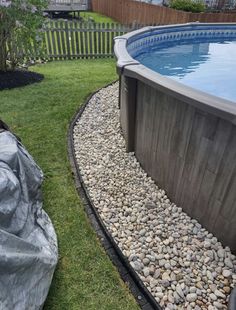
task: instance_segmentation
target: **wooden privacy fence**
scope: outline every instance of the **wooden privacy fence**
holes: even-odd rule
[[[43,36],[42,44],[44,47],[44,52],[40,54],[40,49],[37,48],[36,44],[32,43],[32,47],[25,51],[23,47],[19,48],[19,53],[24,53],[26,60],[36,60],[41,58],[49,60],[62,60],[67,59],[92,58],[113,57],[113,38],[116,36],[122,35],[127,32],[135,29],[139,26],[134,27],[128,26],[123,26],[119,24],[107,23],[86,23],[75,21],[66,21],[51,21],[47,22]]]
[[[165,25],[163,24],[175,24],[191,22],[197,21],[202,22],[236,22],[236,13],[193,13],[176,10],[169,8],[152,4],[130,0],[92,0],[92,10],[96,12],[104,14],[110,17],[123,24],[128,24],[134,22],[145,25],[156,23],[155,24]]]

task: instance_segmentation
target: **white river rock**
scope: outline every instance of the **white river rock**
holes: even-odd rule
[[[126,153],[124,140],[120,126],[118,103],[118,82],[101,90],[93,96],[74,128],[74,144],[75,152],[83,180],[87,188],[89,195],[108,230],[125,255],[130,259],[130,263],[149,290],[164,309],[226,309],[230,291],[236,284],[236,259],[228,247],[224,248],[220,242],[194,219],[190,218],[181,208],[170,201],[164,190],[159,188],[140,166],[133,153]]]

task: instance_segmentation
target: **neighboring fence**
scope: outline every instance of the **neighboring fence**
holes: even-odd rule
[[[113,57],[113,37],[121,35],[129,31],[137,29],[138,26],[133,27],[129,26],[123,26],[119,24],[107,23],[86,23],[75,21],[63,21],[49,21],[46,25],[43,37],[43,45],[45,46],[45,50],[42,55],[36,45],[32,44],[32,47],[28,50],[24,50],[23,48],[19,48],[19,53],[23,53],[27,60],[45,59],[50,60],[79,59],[77,58],[92,58]]]
[[[206,4],[207,10],[208,11],[213,11],[215,12],[220,10],[221,11],[232,11],[236,9],[236,0],[204,0],[202,1]],[[170,2],[170,0],[134,0],[136,1],[147,2],[145,3],[160,5],[168,5]]]
[[[159,24],[174,24],[192,22],[196,21],[203,22],[236,22],[236,13],[193,13],[175,10],[170,8],[165,7],[132,0],[92,0],[92,10],[96,12],[104,14],[110,17],[123,24],[129,24],[135,22],[145,25],[154,23]]]

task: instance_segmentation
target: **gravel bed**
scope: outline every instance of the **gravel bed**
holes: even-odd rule
[[[118,97],[118,82],[101,90],[93,96],[74,128],[74,142],[76,157],[80,167],[82,176],[92,200],[107,228],[120,248],[150,292],[164,309],[209,309],[226,309],[230,292],[236,284],[236,257],[231,252],[229,247],[224,248],[218,240],[195,220],[190,218],[184,211],[169,200],[164,190],[159,188],[140,166],[133,153],[126,153],[124,139],[122,135],[119,120]]]

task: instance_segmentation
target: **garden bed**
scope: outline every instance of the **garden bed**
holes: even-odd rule
[[[9,89],[25,86],[30,84],[42,81],[44,77],[43,75],[35,72],[24,70],[15,70],[13,71],[5,71],[7,72],[0,71],[0,90]]]

